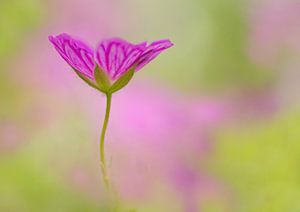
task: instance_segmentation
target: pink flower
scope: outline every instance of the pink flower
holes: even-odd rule
[[[154,42],[149,45],[145,42],[138,44],[133,44],[118,38],[114,38],[105,40],[100,43],[94,53],[93,49],[83,42],[73,38],[69,35],[64,33],[57,36],[49,36],[49,39],[58,52],[69,65],[78,73],[86,77],[94,82],[95,78],[94,73],[96,66],[105,72],[110,81],[114,81],[117,80],[127,72],[133,68],[136,72],[139,70],[155,58],[163,51],[173,45],[169,40],[161,40]]]

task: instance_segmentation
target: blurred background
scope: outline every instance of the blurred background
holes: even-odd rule
[[[300,211],[300,59],[300,2],[296,0],[136,0],[0,0],[0,211],[6,212],[65,211],[108,211],[98,160],[98,142],[105,109],[105,97],[82,82],[55,51],[47,39],[48,35],[66,32],[87,41],[94,47],[103,38],[120,37],[136,42],[170,38],[175,45],[138,73],[127,87],[113,97],[111,118],[106,141],[106,155],[109,162],[110,175],[120,198],[124,211],[134,209],[138,212],[224,212],[228,211],[289,212]]]

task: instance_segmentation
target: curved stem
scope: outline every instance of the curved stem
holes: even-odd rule
[[[108,191],[109,189],[109,179],[107,173],[106,163],[105,159],[104,144],[106,131],[109,119],[111,104],[112,94],[107,93],[106,96],[106,111],[104,120],[101,134],[100,141],[100,160],[102,173],[105,186]]]

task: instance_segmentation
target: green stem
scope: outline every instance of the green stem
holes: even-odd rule
[[[109,119],[111,104],[112,94],[108,93],[106,95],[106,111],[104,120],[101,134],[100,143],[100,160],[102,173],[105,186],[108,191],[110,186],[109,183],[109,179],[107,173],[106,163],[105,159],[104,144],[106,131]]]

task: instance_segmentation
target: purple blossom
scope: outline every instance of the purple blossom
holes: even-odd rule
[[[105,72],[111,81],[117,80],[119,78],[125,73],[132,68],[135,68],[135,71],[138,71],[155,58],[163,51],[173,45],[169,40],[161,40],[153,42],[149,45],[145,42],[138,44],[133,44],[118,38],[114,38],[103,40],[98,46],[95,51],[82,41],[72,38],[69,34],[64,33],[57,36],[49,36],[49,39],[58,52],[69,65],[78,72],[88,78],[94,81],[94,70],[97,65]]]

